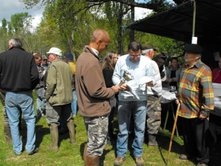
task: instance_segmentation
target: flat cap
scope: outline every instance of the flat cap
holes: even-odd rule
[[[186,44],[184,48],[184,50],[186,53],[201,54],[202,52],[202,47],[196,44]]]

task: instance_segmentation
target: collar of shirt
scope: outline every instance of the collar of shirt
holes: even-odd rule
[[[197,60],[193,65],[189,66],[187,66],[188,69],[196,67],[196,68],[200,68],[202,64],[201,60]]]
[[[90,48],[97,57],[98,57],[99,53],[99,51],[93,48]]]

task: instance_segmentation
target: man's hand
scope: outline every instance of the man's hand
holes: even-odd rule
[[[153,87],[153,81],[149,81],[151,82],[147,82],[146,85],[152,87]]]
[[[200,119],[204,119],[209,118],[209,114],[210,112],[205,110],[201,110],[201,112],[199,112],[199,114],[198,118]]]
[[[128,86],[125,82],[124,84],[121,84],[120,89],[121,90],[123,91],[128,90]]]
[[[121,90],[121,86],[117,85],[113,86],[110,88],[116,93],[117,93]]]
[[[180,101],[177,99],[176,98],[176,103],[177,105],[180,104]]]
[[[200,113],[199,115],[199,119],[205,119],[209,117],[205,115]]]

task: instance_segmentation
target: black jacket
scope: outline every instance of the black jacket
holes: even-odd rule
[[[39,80],[39,75],[36,64],[35,63],[34,57],[32,55],[21,48],[12,48],[0,54],[0,87],[2,90],[15,92],[28,91],[34,89],[37,84],[38,84]]]

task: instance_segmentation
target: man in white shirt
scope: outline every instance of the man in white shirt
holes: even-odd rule
[[[136,165],[142,166],[144,165],[144,161],[142,157],[143,150],[142,146],[143,146],[145,127],[146,116],[147,108],[146,106],[147,102],[147,95],[146,90],[149,85],[153,83],[152,78],[155,74],[153,68],[149,59],[141,55],[141,45],[137,42],[134,41],[129,44],[128,49],[129,54],[124,55],[119,58],[116,64],[112,79],[115,85],[122,84],[121,87],[126,89],[124,91],[120,91],[118,97],[119,102],[118,105],[118,119],[119,129],[116,146],[116,154],[117,156],[114,162],[114,166],[119,166],[123,164],[128,148],[128,139],[130,123],[134,123],[134,138],[132,144],[133,151],[133,155],[135,159]],[[131,120],[133,116],[133,122]]]

